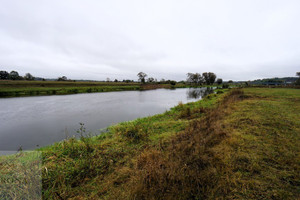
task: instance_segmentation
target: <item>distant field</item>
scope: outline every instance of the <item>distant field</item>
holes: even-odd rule
[[[5,88],[22,88],[31,87],[29,88],[35,87],[39,87],[37,88],[44,87],[52,87],[56,88],[63,87],[88,87],[107,86],[120,86],[137,85],[141,85],[138,83],[134,83],[114,82],[83,82],[61,81],[0,81],[0,89]]]
[[[11,97],[26,96],[49,95],[53,95],[72,94],[81,93],[104,92],[115,91],[138,90],[148,89],[165,88],[171,88],[171,84],[147,84],[141,85],[140,83],[108,82],[82,82],[60,81],[0,81],[0,97]],[[185,84],[178,84],[172,87],[185,87]]]

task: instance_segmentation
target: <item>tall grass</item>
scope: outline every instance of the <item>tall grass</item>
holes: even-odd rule
[[[177,119],[181,116],[180,105],[163,114],[147,118],[138,119],[131,122],[126,122],[109,128],[109,132],[105,133],[99,137],[77,140],[73,138],[57,144],[48,148],[43,148],[44,165],[48,170],[43,172],[43,192],[44,198],[56,199],[57,198],[69,198],[74,196],[87,195],[87,191],[93,191],[83,198],[103,198],[107,195],[112,199],[114,195],[120,193],[113,190],[114,186],[121,186],[129,181],[131,176],[135,170],[136,162],[140,154],[148,149],[156,148],[161,145],[161,141],[167,141],[170,137],[179,131],[183,131],[188,125],[189,119]],[[182,107],[189,107],[193,110],[200,107],[204,109],[210,107],[214,106],[218,96],[213,94],[211,97],[206,98],[202,101],[185,105]]]
[[[300,151],[300,121],[300,91],[293,89],[263,89],[251,88],[242,90],[236,89],[212,94],[200,101],[183,105],[182,103],[163,114],[122,123],[109,127],[108,132],[96,137],[86,137],[84,126],[78,132],[83,136],[78,140],[72,138],[40,150],[43,152],[43,198],[48,199],[215,199],[297,199],[300,195],[300,165],[298,156]]]
[[[213,193],[222,193],[225,195],[229,191],[223,191],[223,188],[219,188],[220,177],[218,172],[223,166],[222,161],[214,151],[214,147],[220,143],[228,135],[218,123],[230,110],[229,106],[233,103],[243,98],[243,92],[239,90],[235,90],[228,95],[222,101],[216,108],[208,109],[204,118],[200,120],[192,120],[189,125],[183,132],[179,133],[169,141],[161,145],[161,149],[147,149],[141,153],[137,160],[133,175],[127,186],[129,193],[125,196],[129,199],[196,199],[211,198]]]
[[[0,157],[0,199],[42,199],[42,172],[41,168],[42,164],[42,160],[40,152],[32,151],[34,152],[20,152],[16,154],[7,156]]]

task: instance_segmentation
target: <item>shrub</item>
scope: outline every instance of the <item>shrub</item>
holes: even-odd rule
[[[223,83],[222,88],[229,88],[229,85],[228,84],[224,84]]]

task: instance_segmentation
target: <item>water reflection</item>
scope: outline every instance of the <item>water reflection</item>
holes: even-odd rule
[[[204,88],[190,88],[188,89],[186,95],[187,93],[187,99],[197,99],[202,98],[212,93],[213,93],[213,88],[211,87],[208,87]]]
[[[98,130],[119,122],[132,120],[141,117],[162,113],[181,102],[186,103],[196,101],[202,97],[212,92],[212,88],[183,88],[171,90],[167,89],[162,89],[143,91],[135,91],[100,93],[94,93],[70,95],[47,96],[14,98],[0,99],[0,122],[1,126],[0,131],[0,151],[16,151],[21,145],[24,150],[28,150],[47,145],[60,141],[66,138],[67,131],[72,137],[79,128],[80,121],[85,124],[87,128],[87,132],[91,132],[98,134]]]

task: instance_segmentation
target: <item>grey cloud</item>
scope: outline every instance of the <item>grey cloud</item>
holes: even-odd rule
[[[196,72],[213,71],[222,79],[244,80],[267,77],[294,76],[300,65],[300,28],[297,23],[300,18],[300,2],[296,0],[250,0],[240,1],[236,0],[226,1],[219,0],[205,1],[186,0],[145,1],[131,0],[127,1],[115,0],[111,1],[49,0],[0,0],[0,65],[2,70],[17,70],[21,73],[29,72],[37,76],[50,77],[57,77],[63,75],[76,79],[87,79],[102,80],[108,77],[122,79],[126,78],[135,79],[138,72],[143,71],[154,77],[180,80],[185,79],[187,72]]]

